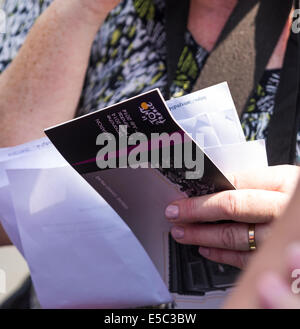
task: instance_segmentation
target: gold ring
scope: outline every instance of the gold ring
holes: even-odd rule
[[[250,224],[248,230],[248,234],[249,250],[251,251],[255,251],[256,249],[255,232],[255,224]]]

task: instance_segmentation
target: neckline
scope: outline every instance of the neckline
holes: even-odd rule
[[[211,52],[209,51],[204,47],[196,41],[193,35],[189,29],[187,28],[186,30],[185,39],[188,37],[191,41],[197,48],[201,48],[204,51],[209,55]]]

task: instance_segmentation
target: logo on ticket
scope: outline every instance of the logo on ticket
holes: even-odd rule
[[[164,124],[166,120],[163,116],[155,107],[151,102],[144,102],[140,104],[139,110],[142,115],[142,120],[150,122],[153,125],[157,125]]]

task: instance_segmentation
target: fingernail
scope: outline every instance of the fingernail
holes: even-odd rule
[[[165,215],[167,219],[173,220],[178,218],[179,214],[179,207],[175,205],[170,205],[166,208],[165,213]]]
[[[182,239],[184,236],[184,229],[181,227],[176,226],[171,229],[171,233],[174,239]]]
[[[210,253],[210,249],[209,248],[199,247],[199,250],[198,250],[201,255],[205,257],[208,257]]]

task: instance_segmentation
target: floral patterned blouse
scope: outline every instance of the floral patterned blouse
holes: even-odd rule
[[[89,64],[77,114],[82,115],[107,106],[151,89],[158,88],[164,93],[167,84],[165,15],[164,11],[165,5],[163,0],[123,0],[109,15],[96,36],[92,48]],[[4,9],[7,14],[7,34],[0,34],[0,73],[4,70],[14,58],[38,16],[48,7],[53,0],[5,0]],[[241,118],[242,124],[247,140],[266,138],[268,131],[268,124],[273,113],[276,95],[280,79],[280,70],[266,70],[260,82],[253,92],[250,100]],[[175,78],[171,87],[171,97],[181,96],[192,91],[199,75],[209,55],[208,51],[196,43],[189,31],[185,33],[185,45],[179,61]],[[300,161],[300,133],[298,133],[296,159]]]

